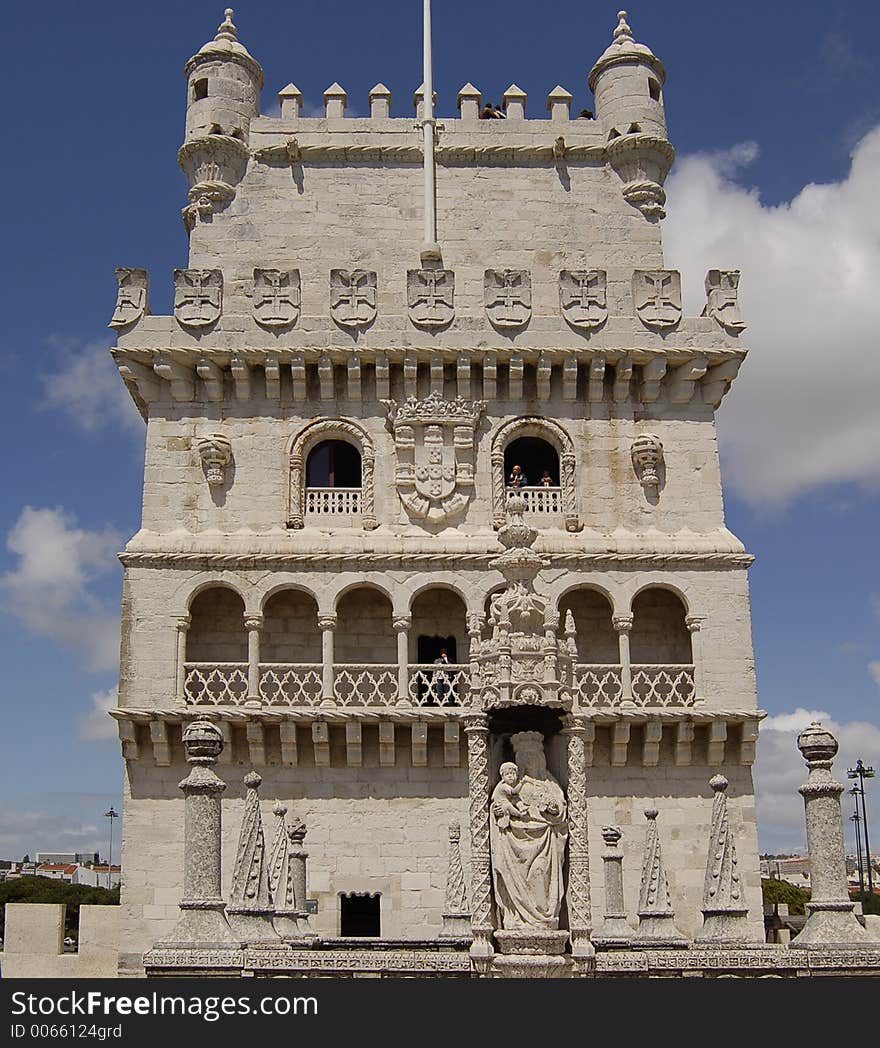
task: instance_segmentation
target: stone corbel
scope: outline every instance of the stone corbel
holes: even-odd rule
[[[742,363],[742,357],[736,357],[709,368],[702,381],[701,386],[703,401],[717,409],[737,375]]]
[[[115,357],[118,370],[126,386],[133,397],[141,413],[146,417],[149,405],[160,398],[160,383],[154,370],[134,361],[123,358]]]
[[[641,367],[641,377],[642,381],[641,394],[642,403],[655,403],[659,398],[662,381],[667,371],[667,358],[662,355],[653,358]]]
[[[232,453],[231,442],[221,434],[213,434],[199,439],[197,443],[197,448],[205,473],[208,484],[213,487],[222,486],[226,480],[226,470],[232,459]]]
[[[195,373],[190,367],[169,358],[159,358],[154,363],[153,367],[156,374],[170,383],[172,399],[178,402],[193,402],[195,395]]]
[[[696,383],[706,374],[708,366],[707,358],[703,355],[698,355],[688,362],[674,369],[669,389],[671,403],[686,404],[692,400]]]
[[[659,471],[663,463],[663,445],[659,438],[652,434],[643,434],[636,438],[631,447],[631,457],[634,469],[641,485],[647,492],[658,492],[660,485],[660,475]]]
[[[222,402],[224,394],[224,373],[222,368],[214,362],[206,358],[201,358],[196,365],[196,372],[203,382],[205,390],[205,396],[208,402]]]
[[[178,152],[178,161],[190,184],[189,202],[182,212],[185,227],[190,233],[199,220],[204,220],[228,205],[235,196],[237,186],[246,171],[249,153],[245,144],[232,136],[214,134],[185,143]]]

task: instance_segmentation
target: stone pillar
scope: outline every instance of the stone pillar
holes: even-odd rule
[[[738,873],[734,837],[730,831],[726,793],[729,782],[725,776],[718,774],[709,779],[714,793],[710,837],[702,905],[704,925],[695,940],[702,945],[722,945],[751,940],[741,881]]]
[[[178,704],[185,704],[185,671],[187,636],[192,619],[190,614],[177,618],[176,624],[177,632],[176,695]]]
[[[472,901],[471,930],[474,938],[469,952],[475,960],[488,960],[494,953],[492,942],[493,925],[492,916],[492,891],[489,838],[489,817],[488,718],[481,712],[468,715],[465,719],[468,750],[469,804],[471,839],[471,897]]]
[[[449,852],[444,911],[442,917],[443,922],[439,938],[471,938],[471,917],[468,902],[465,878],[460,851],[460,823],[455,820],[450,823],[448,832]]]
[[[601,935],[597,940],[604,946],[627,946],[635,934],[627,921],[623,883],[623,857],[619,844],[622,835],[620,829],[614,826],[607,826],[602,828],[602,835],[606,848],[603,854],[605,895],[605,912]]]
[[[244,621],[248,636],[248,689],[246,703],[247,707],[257,708],[261,706],[262,702],[260,694],[260,631],[263,625],[264,619],[262,614],[246,615]]]
[[[264,832],[258,790],[263,778],[252,770],[245,776],[246,796],[230,895],[230,902],[227,911],[231,927],[239,938],[250,943],[278,940],[272,921],[274,914],[269,885],[269,864],[266,853]]]
[[[397,635],[398,688],[397,705],[410,705],[409,690],[409,633],[412,623],[412,615],[404,615],[393,618],[393,627]]]
[[[567,715],[562,733],[567,739],[568,774],[569,872],[566,896],[572,956],[577,959],[595,958],[595,949],[590,940],[592,930],[589,861],[587,795],[585,745],[586,726],[583,717]]]
[[[466,624],[469,640],[469,653],[470,683],[471,693],[475,695],[479,687],[479,656],[482,640],[482,633],[485,622],[483,615],[476,612],[468,612],[466,618]]]
[[[614,616],[612,620],[613,627],[618,634],[619,648],[619,655],[621,667],[621,706],[635,706],[633,697],[629,634],[633,626],[633,614]]]
[[[645,810],[645,816],[648,821],[638,910],[639,928],[633,943],[654,947],[683,947],[688,944],[674,924],[674,912],[671,903],[656,821],[659,813],[655,808]]]
[[[225,906],[221,894],[221,797],[227,785],[211,770],[223,748],[223,737],[216,725],[207,721],[195,721],[186,726],[183,732],[183,741],[187,762],[192,766],[189,775],[178,784],[185,798],[183,895],[180,904],[180,917],[170,939],[170,944],[238,946],[238,942],[232,933],[224,915]]]
[[[334,634],[338,620],[337,614],[318,615],[318,626],[322,634],[322,706],[332,706],[336,704],[334,688]]]
[[[840,798],[845,786],[833,778],[831,770],[834,757],[838,750],[838,742],[831,732],[815,721],[800,733],[796,742],[809,768],[808,781],[799,790],[804,799],[808,853],[811,873],[811,900],[806,905],[808,917],[803,929],[790,943],[790,948],[843,947],[870,943],[870,937],[857,921],[847,888],[843,826]]]
[[[694,695],[695,701],[700,702],[705,701],[702,659],[701,625],[702,627],[703,617],[690,615],[685,618],[685,623],[691,635],[692,660],[694,667]]]
[[[312,936],[306,904],[306,861],[309,854],[302,848],[307,827],[303,821],[295,817],[291,824],[287,824],[287,807],[277,802],[273,810],[277,821],[269,871],[270,885],[274,909],[274,928],[283,939],[299,939]]]

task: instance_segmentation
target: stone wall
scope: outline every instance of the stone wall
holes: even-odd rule
[[[78,951],[70,953],[63,951],[65,904],[41,904],[7,903],[5,909],[4,949],[0,954],[0,967],[3,977],[39,979],[48,978],[112,978],[117,975],[121,907],[117,906],[81,905],[79,911]]]
[[[261,661],[269,663],[317,663],[321,661],[321,640],[317,622],[317,605],[314,598],[297,590],[290,589],[279,592],[270,597],[265,606],[263,627],[261,631]]]

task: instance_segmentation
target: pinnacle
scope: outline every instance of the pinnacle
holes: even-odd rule
[[[634,41],[631,29],[627,23],[627,11],[619,11],[618,16],[619,23],[614,31],[614,39],[616,43],[621,44]]]
[[[228,8],[224,12],[225,16],[224,20],[218,28],[215,38],[218,41],[223,40],[238,41],[237,29],[232,20],[234,15],[234,9]]]

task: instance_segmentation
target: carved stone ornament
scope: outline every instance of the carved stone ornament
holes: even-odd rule
[[[732,332],[737,333],[745,329],[746,325],[742,316],[738,300],[738,288],[740,277],[740,270],[722,270],[712,269],[707,274],[705,284],[707,299],[704,315],[714,318],[721,326]]]
[[[421,269],[407,271],[407,297],[410,319],[416,325],[422,327],[443,327],[449,324],[454,316],[454,272],[446,269]]]
[[[633,275],[633,297],[636,314],[645,326],[660,329],[671,328],[680,321],[682,314],[682,298],[680,272],[670,270],[656,270],[652,271],[636,270]]]
[[[344,327],[353,328],[363,327],[373,322],[377,314],[377,276],[376,271],[332,269],[330,273],[330,304],[331,316],[335,322]]]
[[[197,448],[205,473],[208,484],[213,487],[220,486],[225,483],[227,467],[230,463],[232,458],[231,442],[220,433],[198,439]]]
[[[378,527],[375,512],[375,452],[373,443],[367,431],[353,422],[340,419],[320,419],[309,423],[296,436],[291,449],[290,468],[290,502],[289,527],[298,529],[305,527],[305,487],[306,475],[305,466],[311,449],[324,440],[343,439],[357,447],[361,455],[361,492],[360,507],[361,523],[366,531]]]
[[[474,488],[474,432],[484,407],[484,401],[467,401],[460,397],[453,401],[446,401],[435,391],[423,400],[412,397],[400,405],[394,400],[384,401],[397,452],[396,483],[401,501],[410,516],[435,523],[445,521],[463,511]]]
[[[146,269],[120,267],[115,270],[118,287],[116,306],[109,326],[115,328],[127,327],[149,313],[149,278]]]
[[[530,320],[532,307],[531,280],[530,273],[525,270],[486,270],[484,276],[485,307],[489,321],[496,327],[503,328],[522,327]]]
[[[631,449],[631,456],[634,468],[640,484],[646,491],[658,489],[660,484],[659,468],[663,460],[663,446],[661,440],[653,434],[642,434],[634,440]]]
[[[263,327],[272,328],[280,328],[292,325],[299,318],[301,298],[301,278],[298,270],[259,269],[254,268],[254,285],[253,308],[255,321]]]
[[[215,323],[221,316],[223,279],[221,271],[216,269],[174,269],[174,313],[177,320],[184,327],[203,328]]]
[[[178,152],[178,160],[190,184],[189,203],[182,210],[184,225],[189,233],[199,219],[204,220],[228,205],[236,194],[236,187],[246,172],[249,153],[244,143],[229,135],[211,134],[185,143]]]
[[[607,279],[606,272],[602,270],[586,270],[574,271],[562,270],[559,276],[559,291],[561,312],[566,322],[576,328],[591,330],[603,325],[608,317],[607,298]]]

